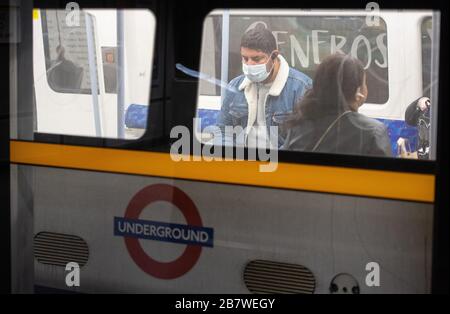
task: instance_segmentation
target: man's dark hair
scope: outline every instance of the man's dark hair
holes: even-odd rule
[[[241,41],[241,47],[257,50],[261,51],[269,55],[275,50],[277,49],[276,39],[275,38],[271,31],[266,28],[261,24],[257,24],[256,27],[248,31],[242,36]]]

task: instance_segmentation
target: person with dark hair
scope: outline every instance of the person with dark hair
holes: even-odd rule
[[[318,152],[337,153],[356,155],[391,156],[392,154],[389,138],[387,133],[387,129],[383,123],[358,113],[359,108],[367,98],[368,93],[364,68],[359,60],[348,55],[336,53],[325,58],[318,67],[313,80],[313,87],[305,95],[301,102],[296,105],[293,116],[286,122],[285,128],[288,128],[288,137],[283,148],[287,149]]]
[[[59,44],[56,48],[57,57],[50,69],[47,72],[49,85],[56,90],[61,90],[78,91],[81,85],[83,74],[83,68],[78,66],[73,62],[67,59],[65,55],[65,47]]]
[[[267,147],[278,148],[283,141],[280,137],[275,145],[271,145],[268,132],[270,126],[278,126],[280,120],[285,115],[292,112],[294,104],[299,101],[312,82],[308,76],[290,67],[286,60],[282,57],[277,49],[276,40],[272,32],[259,23],[256,27],[246,32],[241,39],[240,51],[242,59],[242,68],[243,74],[233,79],[228,85],[225,92],[220,113],[216,124],[221,131],[221,143],[227,145],[244,145],[250,147]],[[235,141],[232,136],[227,135],[224,130],[226,126],[241,126],[244,130],[240,141]]]
[[[418,136],[417,157],[420,159],[429,159],[430,141],[429,139],[430,135],[430,111],[431,103],[429,97],[421,97],[413,101],[407,108],[405,112],[405,121],[409,126],[417,127],[418,131]]]

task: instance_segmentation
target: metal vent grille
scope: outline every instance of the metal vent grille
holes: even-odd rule
[[[34,256],[40,263],[65,267],[68,262],[76,262],[81,267],[87,263],[89,256],[89,249],[87,243],[80,237],[72,235],[49,232],[41,232],[34,236]]]
[[[283,263],[261,260],[254,260],[247,264],[244,271],[244,281],[250,292],[255,293],[305,294],[312,294],[315,289],[315,278],[311,271],[302,265]]]

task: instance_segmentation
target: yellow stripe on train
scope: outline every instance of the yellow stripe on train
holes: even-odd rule
[[[276,172],[259,172],[259,166],[264,162],[254,161],[184,161],[176,162],[171,159],[169,153],[162,153],[115,149],[16,141],[10,141],[10,159],[12,163],[42,166],[47,166],[140,175],[154,176],[256,186],[330,193],[425,202],[434,202],[435,188],[435,176],[431,174],[418,174],[386,171],[285,163],[279,163]]]

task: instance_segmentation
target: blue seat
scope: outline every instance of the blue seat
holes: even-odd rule
[[[131,104],[126,111],[125,118],[125,125],[127,128],[131,128],[144,129],[146,128],[148,112],[148,105]]]

